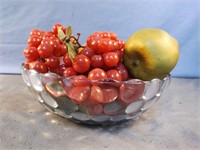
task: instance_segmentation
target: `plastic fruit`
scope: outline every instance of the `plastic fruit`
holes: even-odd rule
[[[150,80],[154,78],[157,78],[162,79],[168,75],[170,73],[177,63],[179,56],[179,46],[177,41],[173,37],[163,30],[156,28],[145,28],[147,29],[143,29],[136,32],[131,36],[129,38],[125,44],[124,55],[124,64],[128,71],[131,76],[131,77],[140,79],[145,80]]]

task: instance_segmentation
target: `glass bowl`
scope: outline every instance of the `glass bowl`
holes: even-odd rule
[[[21,65],[21,73],[24,81],[28,88],[34,95],[39,103],[41,104],[50,111],[61,116],[79,123],[83,123],[93,125],[111,125],[130,120],[135,120],[139,118],[141,114],[150,108],[153,104],[159,100],[164,90],[170,83],[171,76],[169,75],[162,80],[158,79],[154,79],[150,81],[144,81],[137,79],[133,79],[121,82],[109,79],[100,80],[96,81],[90,81],[86,79],[81,78],[77,76],[66,78],[50,72],[49,73],[41,74],[34,70],[30,70]]]

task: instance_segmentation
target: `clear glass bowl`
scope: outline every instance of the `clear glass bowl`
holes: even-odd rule
[[[90,81],[85,79],[77,78],[77,76],[68,78],[62,77],[54,73],[50,73],[41,74],[34,70],[30,70],[21,65],[21,71],[23,79],[28,88],[34,95],[40,104],[41,104],[50,111],[63,117],[67,118],[76,122],[94,125],[111,125],[130,120],[134,120],[138,119],[140,115],[151,107],[155,102],[159,100],[164,90],[170,83],[171,76],[169,75],[162,80],[158,79],[154,79],[150,81],[144,81],[136,79],[133,79],[121,82],[113,80],[107,79],[96,81]]]

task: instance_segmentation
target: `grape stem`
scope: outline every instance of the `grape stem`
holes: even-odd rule
[[[77,33],[78,37],[76,39],[76,37],[72,35],[66,36],[63,40],[63,42],[69,43],[70,40],[73,39],[77,45],[77,48],[82,48],[86,47],[82,45],[79,43],[79,38],[81,34],[79,33]],[[74,43],[74,42],[73,41],[73,43]]]

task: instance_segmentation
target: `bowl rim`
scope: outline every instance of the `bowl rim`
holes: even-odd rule
[[[91,80],[87,78],[87,82],[88,80],[91,84],[93,82],[108,83],[125,84],[146,84],[154,82],[163,82],[168,79],[171,78],[171,74],[169,73],[166,77],[162,79],[162,80],[158,78],[154,78],[150,80],[143,80],[135,78],[130,79],[126,80],[119,81],[114,79],[109,78],[97,80]],[[67,77],[62,76],[53,72],[41,73],[36,70],[32,69],[28,69],[28,68],[24,66],[24,63],[22,63],[21,68],[21,72],[22,74],[22,69],[25,69],[29,71],[37,73],[40,76],[48,76],[46,75],[51,74],[55,76],[59,79],[71,80],[81,75],[78,75]],[[79,79],[80,81],[83,79]],[[85,82],[85,79],[84,80]]]

